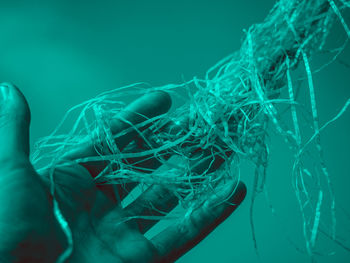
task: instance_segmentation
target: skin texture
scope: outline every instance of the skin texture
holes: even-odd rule
[[[233,212],[244,199],[246,192],[245,184],[239,182],[236,190],[228,201],[235,205],[224,204],[212,206],[215,200],[209,201],[193,212],[188,219],[169,226],[149,241],[144,235],[158,221],[135,219],[116,225],[116,221],[126,216],[155,214],[147,208],[151,204],[161,211],[171,211],[177,204],[177,198],[160,186],[152,186],[126,207],[122,207],[120,202],[135,185],[130,184],[118,189],[120,196],[116,197],[110,186],[96,186],[93,179],[104,167],[103,163],[88,163],[55,169],[56,196],[61,209],[72,230],[75,247],[72,255],[68,261],[73,263],[106,262],[173,262],[197,244]],[[0,262],[54,262],[67,246],[66,239],[53,214],[49,175],[47,171],[36,173],[29,160],[29,134],[30,112],[28,105],[22,93],[13,85],[5,83],[0,86],[0,244]],[[171,98],[166,92],[155,92],[144,96],[129,105],[121,114],[123,118],[134,124],[141,123],[144,119],[133,112],[141,113],[149,118],[167,112],[171,106]],[[77,158],[97,155],[93,146],[87,141],[78,146],[73,151],[66,154],[65,158],[73,160]],[[137,138],[137,132],[131,132],[116,140],[117,145],[121,150]],[[115,133],[129,127],[127,123],[115,119],[111,130]],[[161,165],[153,160],[142,163],[143,167],[155,169]],[[220,193],[224,198],[232,191],[233,185]],[[204,162],[194,167],[199,171],[204,169],[209,164]],[[217,168],[223,162],[215,160]]]

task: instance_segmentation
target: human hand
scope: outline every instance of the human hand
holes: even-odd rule
[[[169,226],[163,231],[150,240],[143,235],[158,222],[154,220],[134,219],[118,224],[121,219],[135,215],[150,215],[149,204],[161,211],[171,211],[177,204],[177,198],[167,190],[159,186],[153,185],[126,207],[122,207],[118,200],[123,199],[135,185],[130,183],[120,190],[117,198],[111,186],[96,186],[93,179],[103,168],[103,163],[89,163],[83,165],[79,164],[57,168],[54,172],[57,199],[61,209],[68,222],[73,234],[74,250],[69,262],[75,263],[104,262],[173,262],[197,244],[233,212],[244,199],[246,191],[244,184],[240,183],[228,202],[236,205],[222,204],[216,207],[207,204],[192,212],[188,219]],[[53,215],[52,202],[49,193],[50,182],[47,170],[39,174],[34,170],[28,158],[29,148],[29,123],[30,115],[28,106],[24,97],[20,91],[11,85],[6,84],[1,87],[2,99],[0,106],[0,170],[0,231],[5,234],[0,236],[0,258],[5,262],[53,262],[64,249],[67,244],[63,233]],[[161,92],[155,92],[144,96],[127,107],[122,117],[133,124],[140,123],[146,119],[141,115],[151,118],[168,111],[171,105],[171,100],[168,94]],[[65,158],[72,160],[97,155],[93,145],[88,142],[84,142],[73,151],[66,154]],[[134,130],[115,141],[119,149],[126,147],[138,135]],[[112,131],[116,133],[130,127],[129,124],[116,120],[113,124]],[[155,160],[149,160],[143,164],[146,168],[157,169],[161,164]],[[194,169],[203,170],[207,164],[203,163]],[[226,197],[232,188],[220,194]]]

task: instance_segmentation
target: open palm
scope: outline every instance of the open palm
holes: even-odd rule
[[[96,186],[93,179],[103,168],[103,163],[89,163],[83,165],[79,164],[58,168],[54,172],[57,199],[63,214],[66,218],[73,233],[74,249],[69,262],[173,262],[198,243],[235,210],[245,197],[246,190],[244,184],[240,183],[229,201],[235,205],[224,204],[213,207],[205,205],[192,212],[190,217],[170,226],[149,240],[143,235],[156,224],[157,220],[134,219],[118,224],[123,218],[141,215],[154,215],[156,211],[149,208],[154,206],[159,211],[171,211],[177,204],[177,198],[171,193],[161,186],[153,185],[127,206],[122,208],[120,201],[134,188],[136,184],[129,184],[115,192],[111,186]],[[52,200],[49,193],[50,186],[49,171],[43,171],[38,174],[33,168],[28,158],[29,146],[29,108],[23,95],[18,89],[8,84],[3,84],[1,88],[2,98],[0,109],[0,171],[0,231],[5,234],[0,236],[0,258],[5,262],[53,262],[67,246],[65,236],[53,215]],[[171,105],[171,100],[168,94],[161,92],[155,92],[144,96],[130,105],[121,113],[123,118],[134,125],[145,120],[143,116],[150,118],[168,111]],[[64,158],[75,159],[97,155],[94,146],[86,141],[70,152]],[[118,148],[123,149],[138,136],[135,130],[116,140]],[[127,123],[115,120],[112,128],[115,133],[130,127]],[[156,160],[149,160],[142,165],[153,170],[162,165]],[[208,163],[204,163],[194,168],[200,170],[206,169]],[[217,160],[216,168],[220,166],[220,160]]]

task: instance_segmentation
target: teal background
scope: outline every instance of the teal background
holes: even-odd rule
[[[31,143],[50,132],[69,108],[104,91],[140,81],[156,85],[181,82],[195,75],[202,76],[206,70],[222,58],[239,48],[243,33],[251,24],[262,21],[275,1],[243,0],[142,1],[114,1],[110,0],[86,1],[33,1],[1,0],[0,5],[0,80],[12,82],[19,86],[30,103],[32,114]],[[291,154],[279,138],[271,137],[271,155],[267,186],[276,217],[272,216],[264,195],[258,197],[255,211],[257,240],[259,247],[261,262],[310,262],[305,254],[298,252],[288,239],[303,247],[302,231],[299,210],[291,185]],[[182,258],[178,262],[259,262],[254,250],[249,223],[249,201],[251,193],[252,169],[249,165],[243,165],[243,179],[248,187],[248,197],[237,212],[219,227],[203,242]],[[350,210],[349,206],[350,170],[349,150],[350,114],[349,109],[335,124],[330,126],[322,135],[326,159],[334,184],[338,206],[338,234],[350,247]],[[314,75],[315,84],[322,123],[334,116],[350,96],[350,50],[349,45],[337,61],[323,71]],[[317,257],[318,262],[350,262],[350,253],[339,247],[324,242],[323,248],[337,252],[333,257]],[[330,45],[334,47],[341,44],[346,37],[343,29],[337,24],[331,35]],[[345,12],[345,19],[350,25],[350,12]],[[320,65],[321,61],[313,60],[312,66]]]

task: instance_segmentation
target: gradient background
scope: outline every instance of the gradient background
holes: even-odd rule
[[[114,1],[110,0],[90,1],[70,0],[35,1],[1,0],[0,5],[0,80],[12,82],[19,86],[29,101],[32,113],[31,143],[50,132],[69,108],[104,91],[136,82],[143,81],[155,85],[178,83],[195,75],[202,76],[208,68],[239,47],[244,32],[251,24],[261,22],[273,5],[273,0],[230,0]],[[290,173],[292,160],[287,148],[279,138],[271,138],[271,157],[267,185],[271,202],[276,212],[276,217],[272,216],[264,195],[258,196],[255,211],[257,240],[259,247],[261,262],[310,262],[305,254],[298,252],[288,239],[303,247],[301,221],[297,203],[291,185]],[[253,173],[251,167],[243,165],[243,178],[248,187],[248,198],[236,212],[197,247],[182,258],[179,262],[259,262],[254,250],[249,223],[249,203]],[[323,134],[323,144],[329,170],[332,175],[338,203],[338,233],[350,247],[350,209],[348,204],[350,195],[350,139],[350,114],[349,109],[335,125],[330,126]],[[350,96],[350,48],[349,45],[336,62],[314,77],[322,123],[334,116]],[[332,257],[318,257],[318,262],[350,262],[350,252],[325,242],[324,247],[337,253]],[[341,45],[346,37],[343,29],[337,24],[331,36],[330,46]],[[346,12],[345,19],[350,25],[350,12]],[[311,65],[317,67],[316,59]]]

